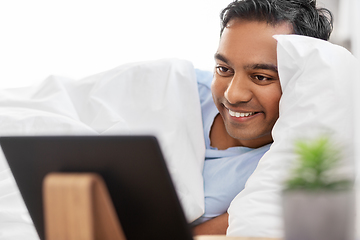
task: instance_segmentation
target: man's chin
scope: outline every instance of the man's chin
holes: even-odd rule
[[[248,147],[255,148],[263,146],[273,142],[273,140],[270,132],[264,133],[254,132],[256,131],[251,132],[239,131],[240,130],[235,131],[231,131],[231,129],[227,130],[228,134],[240,144],[237,145]]]

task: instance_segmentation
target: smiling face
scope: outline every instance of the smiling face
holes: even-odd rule
[[[277,68],[276,41],[272,36],[276,34],[291,34],[293,31],[290,24],[285,23],[274,26],[269,25],[265,22],[232,20],[224,30],[220,42],[219,47],[215,55],[216,66],[213,81],[211,87],[214,101],[221,115],[222,119],[214,122],[214,124],[222,120],[225,127],[223,131],[228,147],[235,146],[243,146],[257,148],[272,142],[271,131],[279,115],[279,101],[282,93]]]

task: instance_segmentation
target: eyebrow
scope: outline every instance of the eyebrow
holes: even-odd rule
[[[227,58],[219,53],[215,53],[214,55],[214,59],[215,59],[225,62],[226,64],[230,64],[231,65]]]
[[[257,69],[261,69],[270,70],[275,72],[278,73],[278,70],[276,65],[270,64],[249,64],[251,65],[247,65],[243,68],[248,69],[252,69],[256,70]]]
[[[260,63],[258,64],[250,64],[245,66],[244,69],[254,69],[252,70],[261,69],[270,70],[274,72],[278,73],[278,69],[276,65],[272,64]],[[231,65],[231,62],[224,56],[219,53],[215,53],[214,58],[221,61],[225,62],[227,64]]]

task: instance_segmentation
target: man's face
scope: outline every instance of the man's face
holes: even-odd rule
[[[269,25],[265,22],[232,20],[223,31],[218,50],[215,55],[216,66],[212,86],[212,92],[214,101],[221,115],[228,135],[234,139],[237,145],[251,147],[259,147],[272,142],[271,131],[279,115],[279,101],[282,93],[277,70],[276,41],[272,36],[276,34],[289,34],[293,33],[291,25],[285,23],[274,26]]]

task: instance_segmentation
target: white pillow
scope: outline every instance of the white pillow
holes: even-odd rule
[[[293,146],[294,139],[305,137],[314,137],[323,133],[330,134],[342,147],[347,154],[345,158],[347,170],[351,172],[354,166],[353,162],[354,102],[353,86],[355,81],[359,81],[359,75],[356,71],[360,70],[360,64],[346,49],[322,40],[303,36],[291,35],[279,35],[274,37],[278,40],[277,50],[278,66],[281,85],[283,93],[280,102],[280,116],[273,129],[272,134],[274,142],[270,149],[261,159],[256,170],[248,180],[244,190],[233,200],[228,210],[230,216],[227,234],[231,236],[246,236],[282,238],[283,234],[281,195],[282,185],[294,161]]]
[[[105,72],[76,81],[67,78],[52,76],[39,85],[20,89],[10,89],[0,90],[0,135],[65,135],[74,134],[78,135],[115,134],[153,134],[157,136],[164,154],[169,170],[188,221],[193,221],[202,215],[204,211],[204,200],[202,172],[205,150],[200,105],[194,68],[190,62],[176,59],[162,60],[127,64]],[[37,238],[30,219],[5,159],[1,151],[0,158],[0,221],[0,230],[0,239],[28,239]]]

